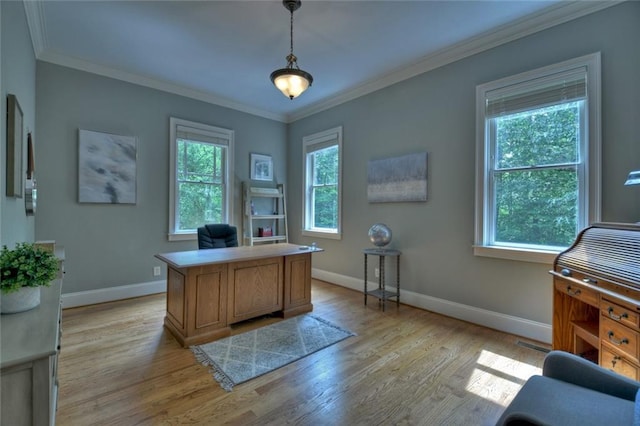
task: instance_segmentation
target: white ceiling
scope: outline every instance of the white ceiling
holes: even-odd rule
[[[294,13],[294,50],[300,67],[314,76],[314,85],[297,99],[289,100],[270,83],[269,76],[272,71],[285,66],[285,57],[289,52],[289,13],[278,0],[251,1],[90,1],[26,0],[25,7],[37,59],[93,72],[188,96],[285,122],[294,120],[450,62],[457,59],[609,6],[617,2],[545,0],[527,1],[502,0],[494,1],[366,1],[321,1],[303,0],[301,8]]]

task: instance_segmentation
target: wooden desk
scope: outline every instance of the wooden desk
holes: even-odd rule
[[[267,245],[198,250],[159,254],[154,256],[167,263],[167,312],[163,323],[184,347],[230,336],[230,324],[278,311],[284,318],[312,311],[311,294],[311,255],[315,250],[292,244]]]
[[[600,223],[583,230],[569,249],[559,254],[554,263],[553,276],[553,349],[576,353],[597,363],[606,368],[636,380],[640,379],[640,226],[633,224],[614,224]]]

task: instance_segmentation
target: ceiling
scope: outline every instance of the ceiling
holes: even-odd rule
[[[617,2],[544,0],[450,1],[323,1],[303,0],[301,8],[294,13],[294,50],[300,67],[314,76],[313,86],[298,98],[290,100],[280,93],[268,79],[271,72],[286,65],[285,57],[289,52],[289,13],[278,0],[251,1],[91,1],[25,0],[25,8],[37,59],[104,75],[218,104],[272,119],[289,122],[389,85],[461,58],[603,8]]]

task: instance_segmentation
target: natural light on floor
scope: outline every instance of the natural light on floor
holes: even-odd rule
[[[477,361],[477,365],[472,374],[466,386],[466,390],[476,395],[501,405],[506,406],[509,402],[505,397],[505,392],[514,396],[530,376],[537,374],[541,374],[541,368],[518,360],[509,358],[483,349]]]

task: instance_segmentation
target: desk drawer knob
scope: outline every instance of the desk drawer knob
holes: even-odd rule
[[[629,344],[629,340],[626,338],[621,339],[617,339],[614,337],[614,333],[613,331],[609,331],[608,333],[608,337],[610,342],[617,346],[620,346],[624,344]]]
[[[618,356],[614,356],[611,361],[612,364],[612,368],[615,368],[616,363],[620,360],[622,359]]]
[[[567,293],[572,296],[577,296],[581,294],[581,289],[573,290],[571,286],[567,286]]]

